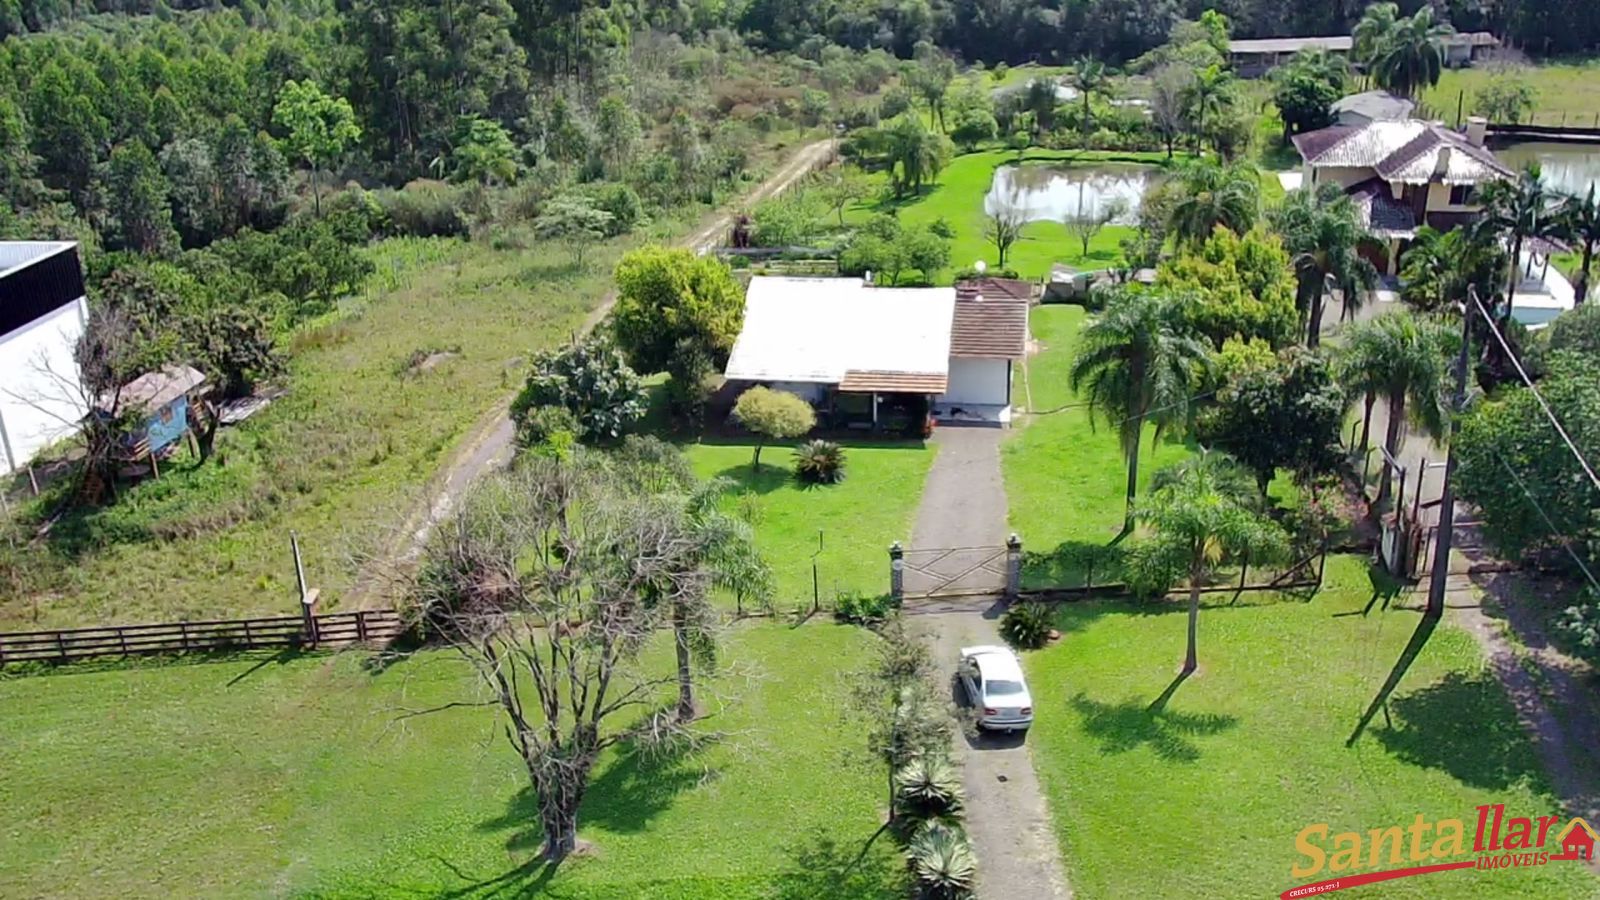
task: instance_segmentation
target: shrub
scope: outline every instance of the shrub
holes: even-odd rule
[[[533,408],[518,420],[516,435],[519,445],[563,459],[571,447],[583,434],[583,430],[575,415],[565,407],[545,405]]]
[[[625,184],[615,183],[607,183],[595,190],[592,199],[596,208],[611,215],[612,219],[604,229],[608,237],[629,233],[644,220],[644,210],[642,201],[633,188]]]
[[[1577,647],[1578,654],[1592,660],[1600,660],[1600,595],[1592,588],[1586,588],[1580,595],[1580,605],[1567,607],[1557,620],[1557,626]]]
[[[592,337],[576,344],[544,351],[536,356],[524,387],[512,404],[511,415],[521,434],[534,410],[551,406],[562,407],[570,413],[577,426],[577,437],[585,440],[618,438],[647,411],[647,395],[640,379],[624,362],[620,353],[603,339]]]
[[[837,484],[845,479],[845,455],[841,446],[836,442],[818,439],[801,444],[794,452],[796,477],[802,482],[814,484]]]
[[[384,190],[375,193],[375,198],[383,213],[382,218],[391,235],[407,235],[420,237],[459,236],[467,234],[469,230],[468,218],[463,209],[463,195],[460,189],[439,181],[417,180],[409,183],[399,190]]]
[[[885,621],[895,608],[892,599],[888,594],[869,595],[858,592],[842,592],[836,596],[834,615],[839,621],[856,624],[870,625]]]
[[[767,439],[787,439],[801,436],[815,427],[815,413],[811,406],[795,394],[756,386],[740,395],[733,410],[733,419],[758,436],[753,455],[752,468],[758,470],[760,453]]]
[[[911,761],[897,771],[894,776],[896,805],[899,814],[921,821],[945,820],[959,813],[963,805],[964,797],[959,776],[954,767],[947,759],[936,757],[924,757]]]
[[[917,882],[918,897],[928,900],[962,900],[972,896],[976,873],[976,861],[967,836],[960,830],[933,822],[918,832],[909,843],[906,853]]]
[[[1043,604],[1035,602],[1023,602],[1011,605],[1003,616],[1000,631],[1003,638],[1012,645],[1022,649],[1038,649],[1047,643],[1051,629],[1051,614],[1049,608]]]

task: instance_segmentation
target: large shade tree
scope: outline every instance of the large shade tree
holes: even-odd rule
[[[1084,395],[1090,405],[1091,423],[1100,418],[1117,429],[1127,466],[1127,524],[1131,524],[1137,487],[1139,452],[1145,423],[1153,425],[1153,442],[1165,433],[1186,428],[1192,419],[1191,393],[1209,368],[1209,346],[1203,339],[1187,332],[1176,303],[1168,294],[1122,287],[1109,292],[1104,312],[1086,327],[1069,376],[1072,388]]]
[[[1208,239],[1217,227],[1224,227],[1237,234],[1244,234],[1254,226],[1260,211],[1260,182],[1255,172],[1246,165],[1222,165],[1209,160],[1191,162],[1180,169],[1174,181],[1177,198],[1169,212],[1169,231],[1179,242],[1197,245]]]
[[[1432,437],[1440,436],[1446,412],[1450,353],[1457,345],[1456,331],[1441,322],[1403,311],[1389,313],[1351,327],[1344,343],[1340,368],[1349,396],[1369,394],[1385,400],[1388,416],[1384,445],[1386,452],[1376,504],[1382,506],[1392,494],[1392,467],[1389,459],[1399,459],[1404,425],[1408,417]]]
[[[1322,184],[1315,189],[1292,192],[1271,215],[1272,226],[1281,236],[1293,262],[1297,281],[1297,304],[1307,323],[1305,338],[1308,347],[1319,345],[1324,304],[1330,290],[1338,290],[1343,297],[1346,313],[1352,312],[1378,283],[1378,274],[1374,266],[1357,252],[1361,244],[1377,240],[1362,225],[1353,201],[1335,184]]]
[[[1245,559],[1255,562],[1272,562],[1287,554],[1288,539],[1280,527],[1258,511],[1248,475],[1241,477],[1234,462],[1222,454],[1213,453],[1157,474],[1150,497],[1139,505],[1138,521],[1151,530],[1151,536],[1136,549],[1131,563],[1136,569],[1155,568],[1169,575],[1181,575],[1188,583],[1188,623],[1183,675],[1191,674],[1198,668],[1197,639],[1200,594],[1210,573],[1230,561]]]

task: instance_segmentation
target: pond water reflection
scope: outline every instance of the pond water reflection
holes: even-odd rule
[[[1163,177],[1160,169],[1131,165],[1076,165],[1061,167],[1035,165],[1009,166],[997,168],[984,206],[986,214],[1007,211],[1020,212],[1026,221],[1061,220],[1081,216],[1096,216],[1111,203],[1120,203],[1123,208],[1112,224],[1128,225],[1136,222],[1140,202],[1146,191]]]
[[[1566,144],[1530,142],[1495,148],[1495,153],[1504,164],[1520,173],[1529,162],[1537,161],[1540,165],[1543,179],[1547,185],[1561,192],[1582,195],[1593,185],[1600,184],[1600,145]]]

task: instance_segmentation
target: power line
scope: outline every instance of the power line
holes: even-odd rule
[[[1474,295],[1472,299],[1488,325],[1491,331],[1527,387],[1533,394],[1547,417],[1570,451],[1580,464],[1596,490],[1600,490],[1600,479],[1574,443],[1514,353],[1480,300]]]
[[[1495,456],[1511,477],[1524,496],[1539,515],[1549,530],[1577,565],[1591,585],[1600,592],[1600,584],[1587,566],[1571,547],[1571,542],[1563,539],[1561,533],[1552,520],[1515,470],[1499,453],[1495,452]]]

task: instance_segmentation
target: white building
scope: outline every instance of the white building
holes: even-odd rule
[[[796,394],[827,411],[836,424],[866,427],[882,425],[885,405],[900,409],[919,404],[941,421],[1006,425],[1010,420],[1011,364],[1026,353],[1028,301],[965,291],[959,299],[955,288],[881,288],[855,278],[754,277],[747,291],[743,326],[724,373],[730,383],[761,384]]]
[[[86,411],[73,353],[88,321],[83,274],[75,242],[0,242],[0,469],[9,474],[27,466],[41,449],[74,431]]]

